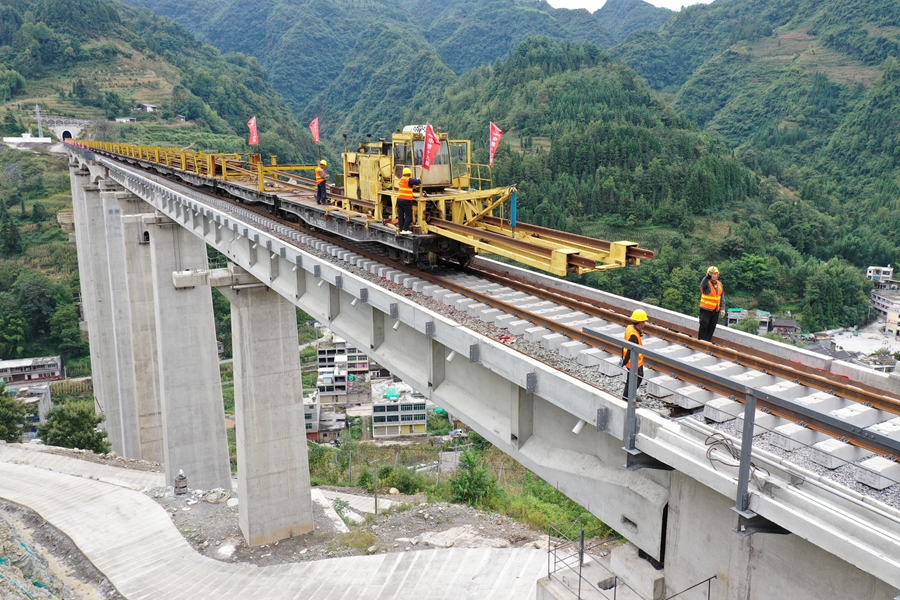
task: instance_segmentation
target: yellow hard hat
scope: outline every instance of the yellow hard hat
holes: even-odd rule
[[[412,172],[410,168],[408,167],[404,167],[402,173],[404,175],[410,175]]]
[[[707,271],[707,274],[710,275],[714,274],[718,274],[719,272],[718,268],[715,266],[710,266]]]
[[[648,316],[646,312],[642,309],[637,309],[633,311],[631,316],[631,320],[635,322],[644,322],[648,320]]]
[[[327,161],[324,159],[323,159],[319,161],[319,164],[322,166],[327,166]]]

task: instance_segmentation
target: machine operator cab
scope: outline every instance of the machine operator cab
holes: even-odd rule
[[[344,152],[345,196],[359,200],[383,204],[384,212],[389,214],[395,181],[400,178],[404,167],[412,169],[412,177],[422,179],[422,190],[429,194],[448,193],[469,189],[473,185],[470,142],[466,140],[451,140],[446,132],[436,132],[441,146],[430,170],[426,171],[421,167],[424,148],[425,125],[411,125],[394,133],[390,142],[384,140],[363,142],[356,152]]]

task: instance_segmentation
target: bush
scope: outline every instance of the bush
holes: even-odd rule
[[[417,473],[413,469],[407,468],[399,468],[394,470],[389,480],[390,486],[396,488],[400,493],[409,495],[414,494],[424,487],[425,481],[423,476]]]
[[[752,318],[746,318],[737,322],[732,328],[747,333],[754,334],[758,335],[760,324],[756,319]]]
[[[45,444],[56,446],[89,450],[99,454],[109,452],[111,445],[106,439],[107,433],[97,428],[100,423],[105,419],[104,415],[96,413],[94,409],[94,398],[80,400],[71,400],[50,410],[47,415],[47,422],[39,427],[39,433]]]
[[[6,393],[4,384],[0,383],[0,439],[10,443],[18,443],[21,438],[23,424],[27,415],[27,410],[25,406],[7,393]]]
[[[469,449],[461,455],[457,473],[450,479],[452,495],[455,501],[465,502],[472,506],[485,506],[495,497],[497,489],[497,481],[490,476],[484,462],[479,462],[479,455]]]
[[[362,487],[371,493],[374,489],[374,476],[372,470],[367,466],[363,466],[357,478],[357,486]]]

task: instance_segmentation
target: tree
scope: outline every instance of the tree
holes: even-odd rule
[[[13,288],[18,297],[18,304],[31,326],[33,334],[39,331],[49,331],[51,320],[60,304],[71,303],[71,294],[65,286],[50,279],[46,276],[39,272],[24,272],[16,281]]]
[[[777,312],[779,309],[779,303],[777,295],[774,291],[767,289],[761,292],[758,297],[758,308],[770,312]]]
[[[760,324],[756,319],[752,318],[746,318],[739,321],[731,328],[748,333],[758,335]]]
[[[50,320],[50,333],[56,344],[57,350],[65,359],[76,358],[87,355],[89,348],[87,342],[82,339],[82,333],[79,326],[77,305],[73,304],[61,304]]]
[[[461,457],[456,474],[450,480],[451,492],[455,501],[468,503],[472,506],[483,506],[496,491],[496,480],[490,476],[484,463],[479,461],[478,455],[473,450],[466,450]]]
[[[12,293],[0,293],[0,359],[8,359],[22,354],[29,334],[29,326],[26,318],[19,308],[17,301]]]
[[[97,414],[94,409],[94,399],[90,398],[81,400],[70,400],[65,403],[51,409],[47,415],[47,422],[39,427],[39,433],[44,443],[48,445],[89,450],[98,453],[107,453],[111,447],[110,443],[106,440],[107,433],[96,428],[106,417],[102,414]]]
[[[22,251],[23,247],[21,236],[18,227],[10,214],[6,210],[3,206],[2,212],[6,214],[0,217],[0,258],[10,258],[18,254]]]
[[[27,415],[27,410],[24,404],[20,402],[7,393],[5,389],[5,384],[0,383],[0,439],[8,443],[18,443],[21,438],[23,424]]]

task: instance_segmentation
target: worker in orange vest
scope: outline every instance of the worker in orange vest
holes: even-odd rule
[[[397,204],[398,216],[398,234],[405,235],[411,233],[410,228],[412,224],[413,216],[413,206],[414,202],[413,187],[421,184],[420,178],[411,178],[412,172],[409,167],[403,167],[402,176],[395,185],[398,189],[398,200]]]
[[[723,286],[719,279],[719,271],[717,267],[711,266],[707,269],[707,274],[701,281],[700,288],[701,294],[698,339],[711,342],[720,315],[724,316]]]
[[[632,323],[627,326],[624,335],[624,339],[629,342],[642,346],[642,337],[644,325],[648,319],[646,311],[642,309],[637,309],[633,311],[631,318]],[[623,356],[621,365],[626,369],[627,376],[623,393],[623,399],[627,399],[631,373],[630,369],[631,367],[632,353],[631,349],[623,348]],[[643,354],[638,353],[637,358],[637,363],[638,367],[636,388],[642,384],[644,373],[643,367],[644,359]]]
[[[315,170],[316,184],[317,184],[316,199],[317,204],[327,204],[326,193],[326,183],[328,179],[328,175],[325,169],[327,165],[327,161],[323,159],[319,161],[319,167]]]

